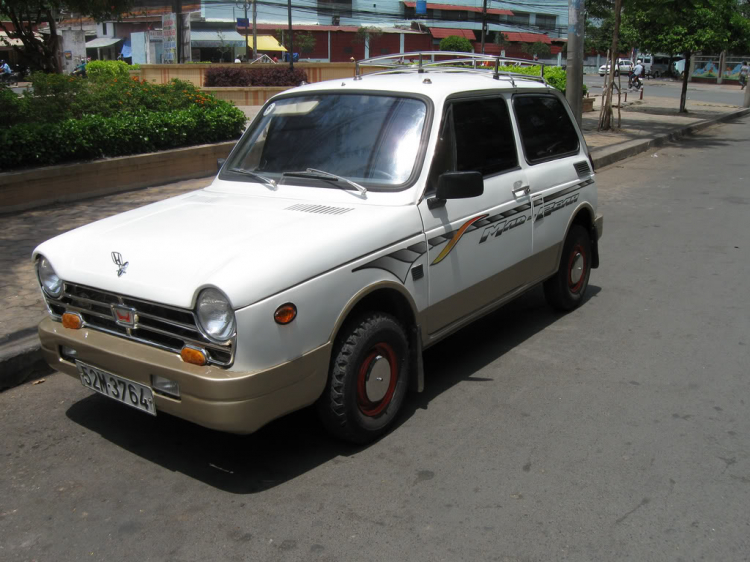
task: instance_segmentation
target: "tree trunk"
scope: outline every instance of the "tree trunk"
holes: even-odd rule
[[[50,40],[48,45],[49,51],[48,56],[50,72],[57,73],[62,73],[59,57],[59,37],[57,33],[57,28],[56,15],[52,9],[46,11],[47,12],[50,29]]]
[[[680,104],[679,113],[687,113],[686,107],[686,94],[688,86],[688,82],[690,70],[690,58],[692,54],[689,50],[685,54],[685,60],[683,81],[681,95],[680,100]]]
[[[614,85],[614,79],[617,57],[621,16],[622,0],[615,0],[615,22],[610,57],[610,64],[608,85],[606,93],[602,97],[603,110],[601,114],[598,130],[608,130],[612,129],[613,114],[612,111],[612,93]]]

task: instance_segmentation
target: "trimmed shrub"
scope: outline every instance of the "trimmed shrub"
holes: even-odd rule
[[[114,60],[116,61],[95,61],[89,62],[86,66],[86,72],[88,77],[95,80],[104,79],[111,79],[116,78],[127,79],[129,75],[128,71],[130,67],[126,62]]]
[[[38,123],[52,123],[70,119],[79,119],[89,115],[111,116],[122,112],[155,111],[163,112],[189,108],[195,106],[210,108],[226,103],[200,90],[188,82],[174,80],[164,85],[154,84],[136,77],[89,80],[76,77],[51,74],[36,73],[32,76],[33,88],[25,92],[23,98],[18,98],[16,110],[20,117],[13,122]],[[14,123],[7,123],[0,117],[0,127],[9,126]]]
[[[474,49],[470,41],[466,37],[452,36],[441,39],[439,47],[441,51],[464,52],[474,52]]]
[[[238,66],[219,66],[211,67],[206,70],[204,83],[204,87],[246,87],[253,86],[257,87],[292,86],[297,86],[308,79],[307,75],[304,70],[298,69],[290,70],[287,66],[268,68],[251,68]]]
[[[9,127],[16,124],[25,122],[26,116],[26,109],[21,98],[17,95],[7,86],[0,85],[0,128]]]
[[[52,124],[34,123],[24,123],[0,130],[0,171],[18,168],[44,166],[90,159],[138,154],[199,144],[220,142],[239,138],[245,126],[246,118],[242,111],[224,102],[208,109],[195,105],[187,109],[161,113],[153,111],[123,112],[113,116],[89,115],[79,119],[69,119]]]
[[[566,82],[567,78],[566,71],[562,68],[554,66],[544,66],[544,76],[547,82],[553,87],[559,90],[564,94],[566,90]],[[540,76],[540,66],[501,66],[499,69],[522,74],[536,76]],[[583,88],[583,96],[587,91],[587,87],[584,83]]]

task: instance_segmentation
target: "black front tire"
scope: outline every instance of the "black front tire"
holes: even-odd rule
[[[571,228],[565,241],[559,267],[557,273],[544,283],[544,292],[546,300],[553,308],[564,311],[570,311],[576,308],[581,304],[589,282],[592,260],[591,243],[588,232],[582,225],[574,224]]]
[[[333,350],[328,382],[323,393],[317,403],[317,410],[322,423],[330,433],[343,440],[358,444],[364,444],[373,441],[388,431],[394,424],[406,396],[409,382],[409,348],[407,332],[399,321],[391,315],[379,312],[369,312],[356,317],[342,328]],[[371,376],[375,376],[376,363],[380,376],[373,380],[373,389],[368,385]],[[387,383],[382,382],[387,377]]]

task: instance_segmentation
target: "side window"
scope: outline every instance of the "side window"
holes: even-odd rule
[[[520,95],[514,97],[513,104],[518,123],[523,148],[528,162],[534,164],[576,153],[579,149],[579,139],[574,126],[569,117],[562,103],[557,97],[549,95]]]
[[[440,173],[452,171],[480,171],[485,177],[518,167],[518,158],[513,130],[506,101],[500,97],[452,102],[447,111],[429,178],[428,192],[435,190]]]

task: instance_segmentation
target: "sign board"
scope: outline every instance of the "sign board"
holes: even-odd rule
[[[426,15],[427,13],[427,4],[426,0],[417,0],[416,3],[416,14],[419,15]]]
[[[162,41],[163,39],[163,31],[161,30],[149,30],[148,32],[149,40],[152,41]]]
[[[246,28],[250,26],[249,22],[249,18],[237,18],[237,27]]]
[[[177,21],[175,12],[162,16],[162,37],[163,41],[162,52],[163,61],[166,63],[170,62],[173,63],[177,62]]]

